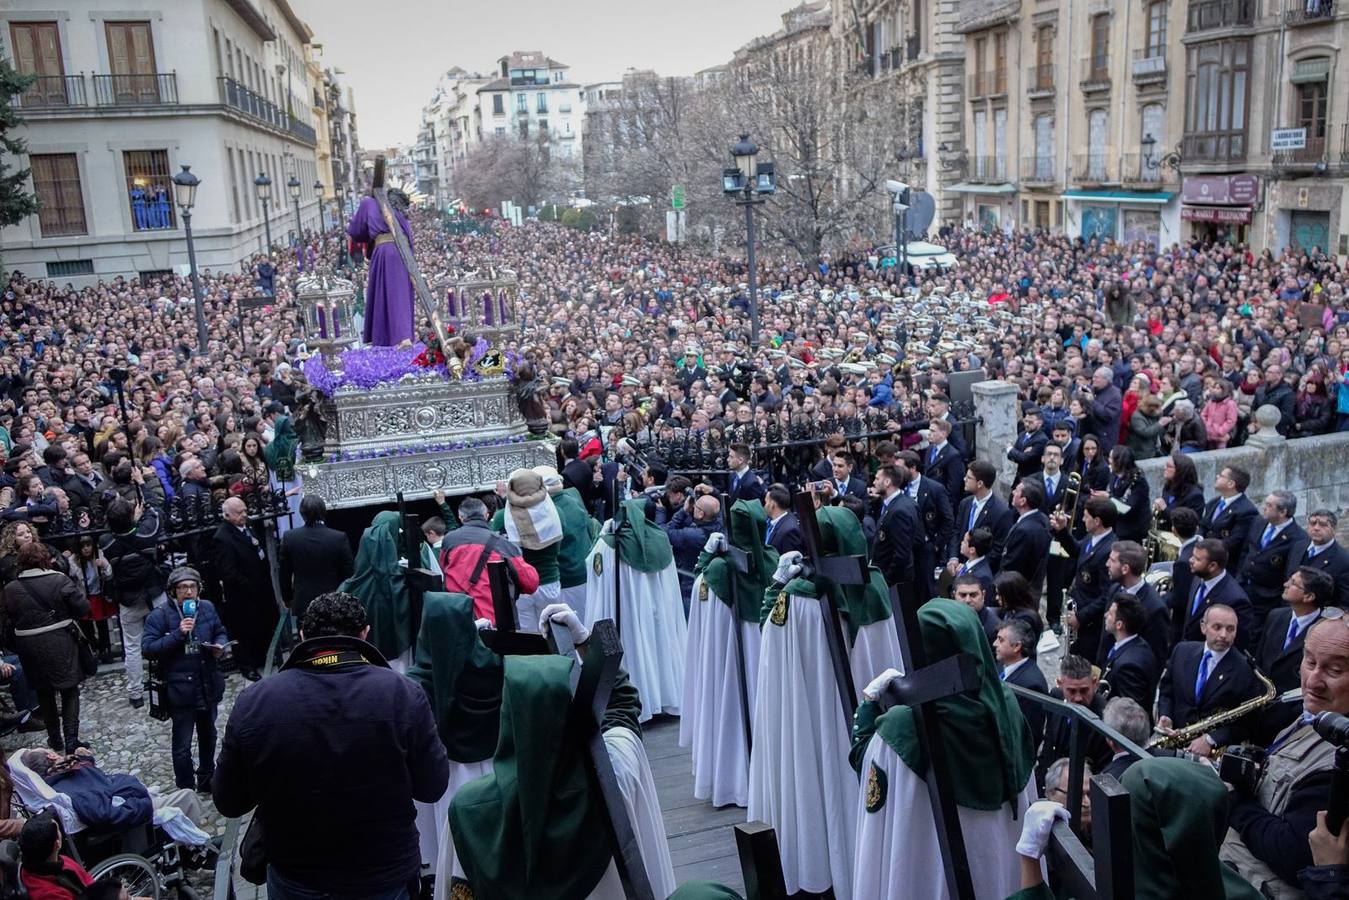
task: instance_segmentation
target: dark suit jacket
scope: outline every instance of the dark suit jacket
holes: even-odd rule
[[[1270,612],[1259,642],[1253,654],[1258,668],[1272,680],[1280,693],[1300,687],[1300,669],[1307,629],[1301,629],[1290,645],[1285,649],[1284,644],[1292,617],[1292,609],[1286,606]],[[1268,744],[1277,732],[1297,718],[1301,711],[1300,704],[1291,703],[1269,706],[1251,719],[1257,720],[1244,724],[1243,734],[1263,744]]]
[[[560,474],[566,487],[574,488],[580,493],[588,508],[597,494],[593,479],[594,470],[590,462],[573,459],[565,464]]]
[[[878,520],[875,546],[871,562],[881,571],[889,585],[914,584],[916,575],[916,548],[921,527],[916,504],[908,496],[898,492]]]
[[[969,567],[964,574],[978,578],[983,586],[986,609],[991,608],[994,602],[995,590],[992,570],[989,566],[986,558],[978,560],[973,566]],[[959,576],[959,567],[956,572]],[[968,564],[962,562],[962,566]]]
[[[962,494],[965,469],[965,462],[962,450],[949,440],[933,460],[930,448],[922,451],[923,475],[939,483],[946,489],[948,496],[954,504]]]
[[[1310,542],[1306,532],[1295,522],[1290,522],[1272,539],[1267,547],[1260,547],[1265,527],[1258,519],[1252,525],[1239,572],[1238,580],[1255,607],[1257,624],[1262,623],[1269,610],[1279,607],[1282,603],[1283,586],[1296,568]]]
[[[734,490],[730,490],[735,483],[735,477],[733,473],[728,475],[726,499],[727,507],[737,500],[755,500],[762,501],[767,489],[760,477],[751,469],[740,480]]]
[[[1261,693],[1261,687],[1244,656],[1234,646],[1210,672],[1197,704],[1194,691],[1200,662],[1205,649],[1204,642],[1186,641],[1177,645],[1161,678],[1158,701],[1159,714],[1170,718],[1174,727],[1181,728],[1221,711],[1226,711]],[[1225,729],[1216,729],[1213,737],[1223,743],[1219,732],[1230,733]]]
[[[1143,608],[1146,617],[1144,628],[1140,635],[1153,652],[1159,673],[1169,657],[1172,644],[1170,639],[1171,629],[1171,611],[1149,583],[1143,580],[1135,594]],[[1107,610],[1122,590],[1122,586],[1116,582],[1108,589],[1105,604]],[[1103,659],[1115,642],[1112,634],[1103,634],[1100,650],[1100,658]]]
[[[1032,592],[1037,597],[1043,587],[1048,551],[1051,538],[1048,519],[1042,512],[1036,510],[1024,518],[1015,520],[1008,532],[1006,537],[999,571],[1014,571],[1024,576],[1030,584]]]
[[[282,538],[279,554],[280,580],[284,601],[297,618],[301,617],[310,602],[321,594],[333,591],[353,572],[353,556],[350,544],[345,534],[321,524],[308,524],[289,530]]]
[[[1240,570],[1241,558],[1253,527],[1258,517],[1258,511],[1249,498],[1242,494],[1234,498],[1220,516],[1214,517],[1221,498],[1215,498],[1206,503],[1198,532],[1204,537],[1223,540],[1229,553],[1228,570],[1235,572]]]
[[[991,493],[972,526],[970,522],[970,514],[974,506],[975,498],[971,495],[961,500],[955,517],[954,528],[947,550],[947,559],[960,559],[959,544],[966,533],[980,527],[988,527],[993,533],[993,544],[987,556],[990,567],[995,573],[999,570],[1005,539],[1008,531],[1015,520],[1015,516],[1004,501]]]
[[[1056,533],[1057,538],[1075,564],[1075,572],[1067,593],[1076,605],[1076,613],[1079,624],[1077,639],[1071,651],[1092,660],[1101,641],[1107,593],[1110,585],[1107,564],[1111,548],[1116,539],[1113,531],[1103,537],[1094,544],[1089,554],[1085,553],[1087,540],[1078,541],[1066,530]]]
[[[954,532],[954,514],[949,498],[944,487],[938,481],[920,475],[916,503],[926,540],[926,547],[930,550],[929,560],[932,565],[938,565],[946,561],[947,557],[942,556],[948,548]]]
[[[1043,674],[1034,658],[1030,658],[1006,679],[1007,683],[1016,685],[1041,694],[1048,694],[1048,686]],[[1043,706],[1017,696],[1018,704],[1033,734],[1034,744],[1038,745],[1043,735],[1045,710]]]
[[[240,602],[248,606],[264,603],[269,606],[273,604],[269,569],[265,558],[259,557],[257,548],[232,525],[222,522],[213,534],[213,563],[222,587],[222,597],[226,603]]]
[[[1150,490],[1146,479],[1141,472],[1131,479],[1117,479],[1112,476],[1108,490],[1109,495],[1129,507],[1129,511],[1120,515],[1114,527],[1115,532],[1120,540],[1133,540],[1141,543],[1146,536],[1152,517],[1150,505]]]
[[[1093,434],[1098,438],[1102,456],[1106,456],[1118,441],[1123,397],[1119,388],[1112,384],[1096,394],[1088,405],[1088,414],[1082,430],[1083,434]]]
[[[1232,607],[1238,618],[1238,630],[1236,645],[1239,649],[1248,649],[1254,645],[1255,616],[1253,607],[1248,597],[1229,571],[1205,597],[1198,609],[1191,612],[1201,582],[1196,579],[1192,581],[1190,591],[1184,607],[1186,617],[1182,637],[1182,641],[1203,641],[1203,636],[1200,627],[1204,613],[1211,604],[1219,603]]]
[[[1332,603],[1337,606],[1349,607],[1349,553],[1338,541],[1334,541],[1331,545],[1309,561],[1307,555],[1311,548],[1307,547],[1299,558],[1298,565],[1307,565],[1317,569],[1330,576],[1334,582],[1335,588]]]
[[[804,550],[803,537],[799,523],[794,512],[788,511],[774,529],[767,543],[781,555],[788,552]]]
[[[1112,759],[1099,774],[1109,774],[1118,781],[1132,764],[1137,761],[1133,756],[1127,753],[1124,753]]]
[[[1113,640],[1109,648],[1097,661],[1102,670],[1101,678],[1111,685],[1111,698],[1126,697],[1134,700],[1151,717],[1152,710],[1161,668],[1151,648],[1141,636],[1122,644],[1116,652]],[[1114,651],[1113,659],[1109,654]]]
[[[1036,482],[1046,494],[1045,502],[1041,507],[1041,511],[1047,515],[1057,509],[1067,488],[1068,476],[1068,471],[1061,471],[1055,476],[1056,480],[1054,493],[1050,495],[1047,489],[1045,473],[1041,471],[1029,476],[1030,480]]]
[[[1048,437],[1042,430],[1038,430],[1033,433],[1022,432],[1005,455],[1018,467],[1016,476],[1018,481],[1031,475],[1038,471],[1041,466],[1041,457],[1045,447],[1049,441]]]
[[[1170,643],[1173,645],[1183,639],[1183,634],[1188,616],[1187,602],[1192,596],[1193,575],[1189,568],[1196,540],[1181,548],[1172,570],[1171,592],[1165,598],[1172,612],[1170,635]]]

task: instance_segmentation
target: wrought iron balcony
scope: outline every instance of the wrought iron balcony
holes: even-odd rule
[[[175,73],[159,73],[154,74],[120,75],[93,75],[95,103],[99,107],[154,106],[177,105],[179,101]]]
[[[968,181],[977,184],[1004,183],[1008,181],[1007,162],[1006,157],[988,156],[976,156],[971,158],[968,171]]]
[[[1313,25],[1333,21],[1335,14],[1335,0],[1288,0],[1283,16],[1284,24],[1291,27],[1307,25]]]
[[[1028,185],[1041,185],[1052,184],[1057,178],[1055,159],[1051,153],[1045,155],[1024,157],[1021,162],[1021,183]]]
[[[69,107],[83,107],[87,105],[84,75],[63,76],[36,76],[33,82],[18,95],[16,105],[23,109],[43,109]]]
[[[1174,180],[1164,164],[1160,153],[1154,150],[1152,154],[1135,153],[1125,154],[1121,157],[1121,182],[1126,185],[1145,186],[1159,186]]]
[[[1255,11],[1255,0],[1191,0],[1187,12],[1187,32],[1192,33],[1227,28],[1249,26],[1253,24]]]
[[[1326,135],[1316,137],[1309,134],[1306,138],[1304,146],[1300,148],[1274,151],[1272,155],[1272,164],[1279,167],[1302,167],[1311,168],[1319,164],[1324,166],[1328,161],[1328,154],[1329,144]]]
[[[224,105],[237,110],[252,119],[277,130],[285,132],[311,144],[316,142],[317,134],[313,127],[290,116],[277,106],[229,77],[220,77],[221,100]]]
[[[1163,83],[1167,80],[1167,58],[1163,47],[1150,47],[1133,50],[1132,75],[1133,80],[1136,85],[1156,84]]]
[[[1247,142],[1245,130],[1238,131],[1221,131],[1187,134],[1183,137],[1181,153],[1184,160],[1207,163],[1211,162],[1219,164],[1244,161],[1247,155]]]
[[[1106,184],[1115,182],[1113,161],[1113,156],[1108,150],[1097,153],[1078,154],[1075,158],[1072,182],[1083,185],[1095,185]]]
[[[1051,64],[1029,66],[1027,73],[1027,81],[1026,88],[1028,97],[1032,98],[1053,96],[1055,89],[1055,66]]]
[[[1094,56],[1083,59],[1082,68],[1081,89],[1085,92],[1109,90],[1111,86],[1111,81],[1108,56]]]

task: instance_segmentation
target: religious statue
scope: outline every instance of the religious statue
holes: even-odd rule
[[[515,371],[513,385],[519,410],[524,418],[530,433],[534,435],[540,435],[548,433],[550,421],[546,406],[540,398],[541,386],[535,365],[532,359],[521,360]]]
[[[294,426],[300,440],[301,456],[304,461],[313,461],[322,458],[328,423],[323,414],[324,397],[306,381],[301,380],[297,387],[296,409],[294,415]]]

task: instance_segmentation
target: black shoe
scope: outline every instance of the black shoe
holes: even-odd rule
[[[134,709],[141,709],[145,703],[143,696],[138,698],[130,698],[129,701],[130,706]]]
[[[240,674],[247,680],[251,682],[256,682],[260,680],[261,676],[259,672],[255,669],[243,669]]]
[[[20,725],[18,729],[19,733],[34,733],[46,731],[46,722],[39,717],[30,714]]]
[[[213,776],[209,776],[204,778],[199,778],[195,789],[197,793],[203,794],[210,796],[212,792],[212,786]]]

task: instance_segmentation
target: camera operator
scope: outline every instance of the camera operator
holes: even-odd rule
[[[132,708],[143,707],[142,662],[141,648],[144,623],[150,612],[165,602],[165,578],[158,565],[159,514],[152,508],[145,508],[118,497],[109,502],[106,513],[108,532],[99,537],[99,547],[112,568],[112,591],[119,605],[118,616],[124,644],[129,700]]]
[[[1321,712],[1349,713],[1349,628],[1342,616],[1324,617],[1309,629],[1304,643],[1301,676],[1304,715],[1281,732],[1265,750],[1262,766],[1243,765],[1252,754],[1226,753],[1220,772],[1233,789],[1228,835],[1222,846],[1221,857],[1267,896],[1277,898],[1303,897],[1297,886],[1298,871],[1314,863],[1308,839],[1330,789],[1335,746],[1322,738],[1312,726],[1311,718]]]
[[[689,493],[684,504],[663,527],[670,541],[679,577],[686,613],[688,600],[694,578],[693,572],[698,557],[711,534],[723,531],[720,501],[708,490],[704,492]]]

